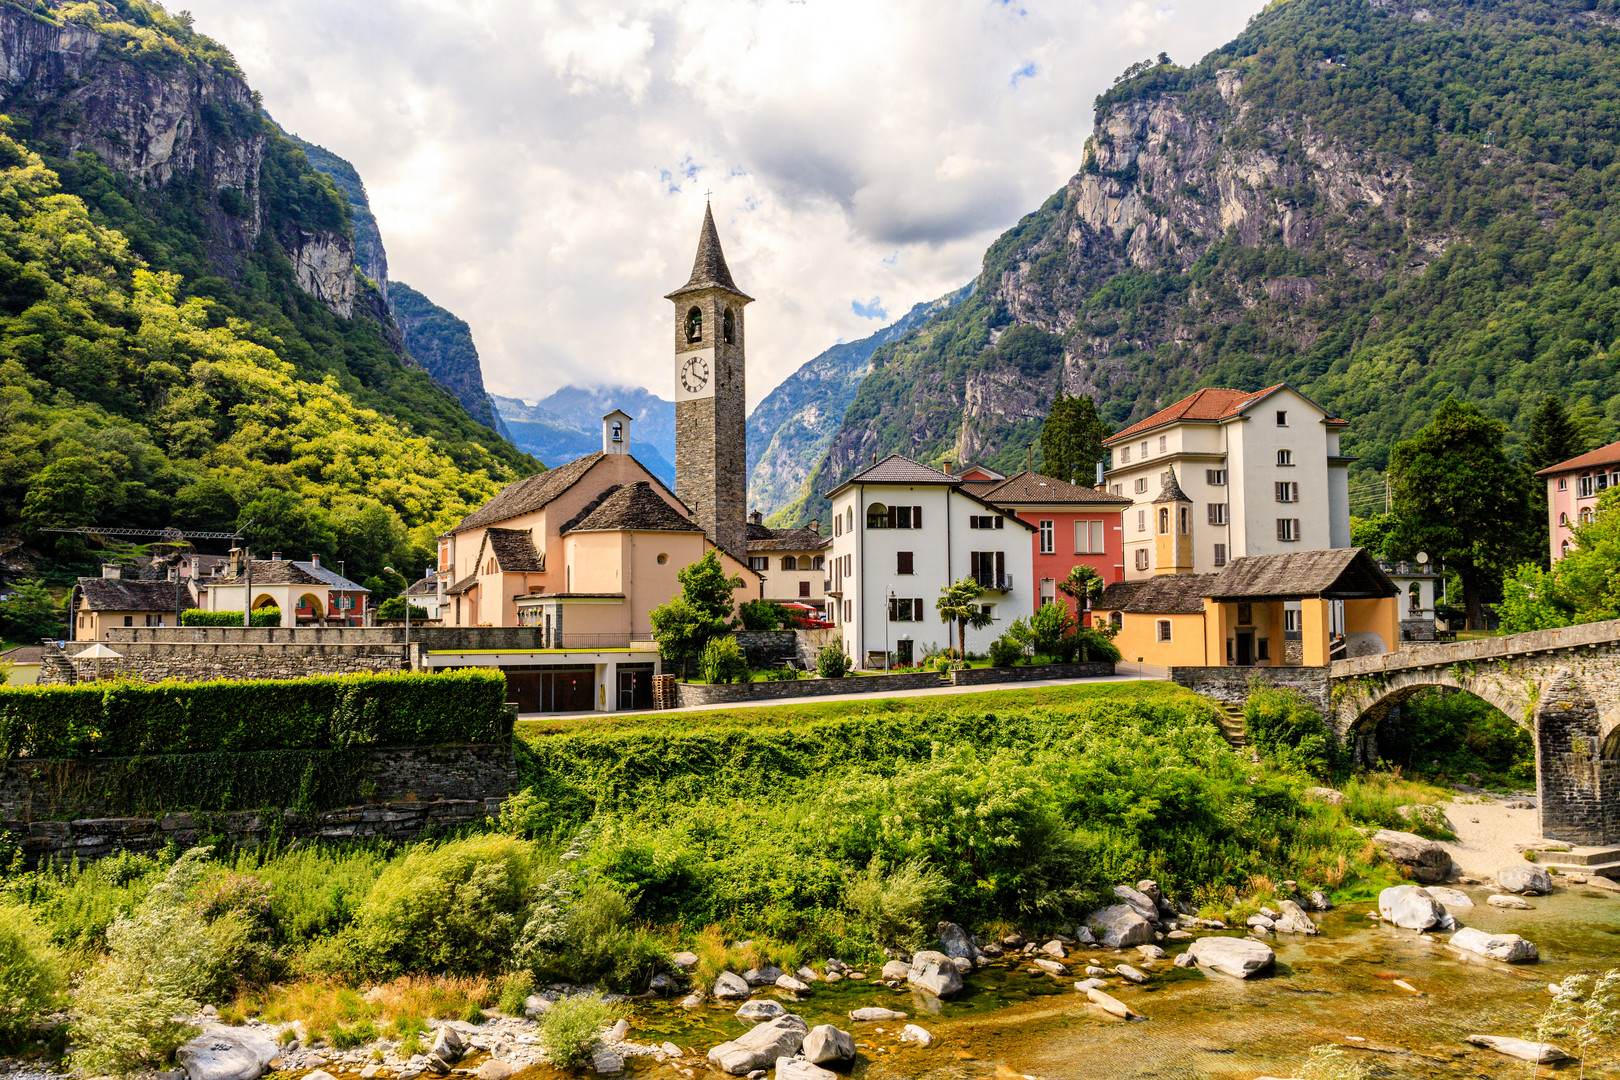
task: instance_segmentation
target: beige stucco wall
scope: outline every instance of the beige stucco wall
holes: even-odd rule
[[[811,551],[774,551],[756,553],[768,559],[768,569],[763,572],[765,599],[785,603],[803,603],[818,607],[822,606],[825,598],[824,587],[826,569],[808,569],[816,557],[826,557],[825,551]],[[790,556],[797,560],[799,568],[795,570],[782,570],[783,559]],[[800,595],[800,582],[809,582],[808,595]]]
[[[1205,614],[1138,614],[1124,613],[1121,627],[1113,640],[1124,660],[1164,666],[1202,666],[1206,663]],[[1171,621],[1171,642],[1156,641],[1158,620]],[[1111,619],[1114,612],[1100,612],[1101,617]]]

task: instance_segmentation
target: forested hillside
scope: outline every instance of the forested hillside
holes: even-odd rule
[[[468,415],[451,394],[405,362],[376,283],[356,271],[354,226],[342,195],[262,113],[227,51],[190,30],[189,19],[136,0],[112,4],[10,4],[0,14],[8,61],[0,82],[0,107],[9,117],[0,153],[0,517],[52,549],[34,530],[56,524],[229,527],[252,519],[254,540],[295,552],[353,550],[363,572],[394,558],[424,559],[435,531],[490,495],[500,483],[539,466]]]
[[[1620,170],[1614,161],[1620,117],[1620,19],[1613,0],[1423,0],[1291,0],[1269,6],[1236,40],[1190,67],[1145,63],[1100,98],[1080,173],[988,250],[975,296],[880,350],[810,484],[798,518],[816,516],[817,496],[878,452],[1012,464],[1022,459],[1057,388],[1094,395],[1104,418],[1118,428],[1205,384],[1255,388],[1286,379],[1353,423],[1345,450],[1362,458],[1359,470],[1382,470],[1393,441],[1418,429],[1449,394],[1474,402],[1521,438],[1542,395],[1553,390],[1614,422],[1620,384],[1612,351],[1620,346]]]

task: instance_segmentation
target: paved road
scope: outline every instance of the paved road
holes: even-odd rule
[[[662,715],[701,711],[731,710],[846,701],[876,701],[904,698],[947,696],[1054,686],[1131,682],[1147,679],[1165,679],[1164,669],[1121,663],[1115,675],[1088,679],[1064,679],[932,688],[900,690],[882,693],[858,693],[723,703],[656,711]],[[519,719],[555,719],[572,717],[637,715],[627,711],[614,714],[595,712],[520,714]]]

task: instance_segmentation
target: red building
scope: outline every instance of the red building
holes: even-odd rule
[[[1036,606],[1059,599],[1084,619],[1077,602],[1055,588],[1077,564],[1092,567],[1106,584],[1123,580],[1124,564],[1120,526],[1122,509],[1131,505],[1131,499],[1026,471],[1004,479],[980,478],[990,470],[978,468],[963,469],[963,489],[1037,527],[1031,537],[1033,548],[1033,571],[1038,587],[1034,590]]]

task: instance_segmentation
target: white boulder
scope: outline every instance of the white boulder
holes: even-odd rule
[[[280,1055],[280,1047],[268,1029],[206,1024],[198,1036],[181,1045],[176,1051],[176,1060],[190,1080],[255,1080],[266,1071],[270,1062]]]
[[[1459,930],[1449,939],[1449,943],[1456,948],[1507,963],[1517,963],[1537,960],[1539,955],[1535,945],[1517,934],[1490,934],[1474,927],[1466,927]]]
[[[1194,941],[1185,955],[1191,956],[1198,967],[1212,969],[1237,978],[1249,978],[1271,968],[1275,958],[1275,952],[1264,943],[1250,938],[1222,937],[1204,937]]]
[[[808,1026],[803,1019],[795,1014],[788,1014],[758,1025],[737,1039],[720,1044],[709,1051],[707,1058],[709,1063],[732,1075],[745,1075],[753,1070],[771,1067],[780,1057],[791,1057],[799,1051],[808,1032]]]

